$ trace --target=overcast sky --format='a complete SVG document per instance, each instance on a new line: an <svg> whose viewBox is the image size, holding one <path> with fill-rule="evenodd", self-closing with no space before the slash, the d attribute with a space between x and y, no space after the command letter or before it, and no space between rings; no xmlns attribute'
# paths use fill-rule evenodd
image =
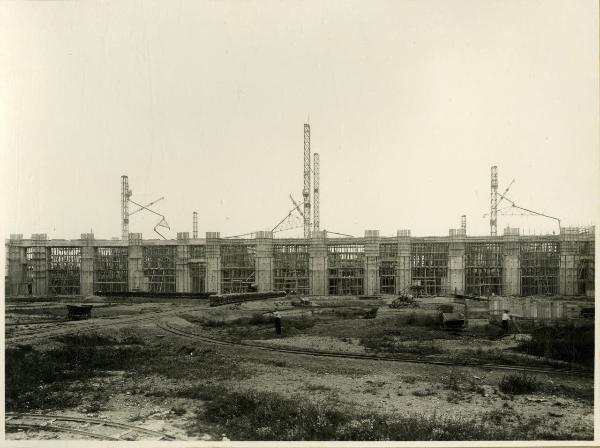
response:
<svg viewBox="0 0 600 448"><path fill-rule="evenodd" d="M469 235L489 235L490 183L490 165L498 165L500 192L515 178L509 196L519 205L559 217L564 225L590 225L596 220L598 205L598 2L589 0L463 1L175 1L50 2L4 2L0 4L0 138L5 233L46 233L52 238L76 238L92 229L98 238L120 236L120 176L127 173L136 203L166 197L156 206L171 226L169 237L192 229L192 211L199 211L199 233L218 230L224 236L271 228L291 210L290 192L300 201L303 178L303 124L310 120L313 148L321 157L321 229L360 235L367 229L379 229L384 236L406 227L415 235L447 235L466 213ZM557 225L547 218L499 216L499 233L507 224L535 232L552 232ZM134 214L129 230L154 239L155 215ZM301 228L281 235L301 235Z"/></svg>

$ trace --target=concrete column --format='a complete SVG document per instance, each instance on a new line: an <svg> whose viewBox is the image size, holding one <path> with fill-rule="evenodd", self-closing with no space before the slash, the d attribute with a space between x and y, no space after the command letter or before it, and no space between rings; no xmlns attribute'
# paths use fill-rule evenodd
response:
<svg viewBox="0 0 600 448"><path fill-rule="evenodd" d="M577 257L575 243L575 235L566 232L565 233L561 227L561 233L559 237L559 283L558 287L560 295L575 295L577 292L577 272L576 259Z"/></svg>
<svg viewBox="0 0 600 448"><path fill-rule="evenodd" d="M31 237L33 244L33 275L32 294L38 296L43 296L48 294L48 256L46 244L47 244L47 234L33 234Z"/></svg>
<svg viewBox="0 0 600 448"><path fill-rule="evenodd" d="M128 271L129 291L147 291L148 289L147 278L146 280L143 274L143 260L142 237L142 233L130 233L128 241L129 246L128 249Z"/></svg>
<svg viewBox="0 0 600 448"><path fill-rule="evenodd" d="M412 284L411 265L411 245L410 230L406 229L397 231L398 248L396 268L396 293L398 294L404 292L408 293Z"/></svg>
<svg viewBox="0 0 600 448"><path fill-rule="evenodd" d="M273 237L271 231L258 231L256 235L256 248L255 267L257 291L261 292L272 291L273 289L273 271L274 267L273 246Z"/></svg>
<svg viewBox="0 0 600 448"><path fill-rule="evenodd" d="M206 279L207 285L207 292L212 292L217 294L221 294L221 266L220 243L220 236L219 232L206 232L206 255L207 275Z"/></svg>
<svg viewBox="0 0 600 448"><path fill-rule="evenodd" d="M6 244L8 268L7 295L16 296L26 292L20 290L26 287L25 283L26 279L26 263L25 248L21 246L22 242L22 234L11 234L9 240Z"/></svg>
<svg viewBox="0 0 600 448"><path fill-rule="evenodd" d="M177 232L177 239L176 262L176 292L191 292L191 281L189 263L189 232Z"/></svg>
<svg viewBox="0 0 600 448"><path fill-rule="evenodd" d="M453 294L455 293L464 294L465 278L464 260L465 256L465 239L461 234L457 234L454 236L450 236L450 240L448 256L448 286L447 293Z"/></svg>
<svg viewBox="0 0 600 448"><path fill-rule="evenodd" d="M328 295L328 270L327 247L327 231L316 231L312 233L309 250L309 289L311 295Z"/></svg>
<svg viewBox="0 0 600 448"><path fill-rule="evenodd" d="M364 294L369 295L374 295L380 292L378 265L379 253L379 241L380 239L378 230L366 230L365 234L364 255L365 253L364 264Z"/></svg>
<svg viewBox="0 0 600 448"><path fill-rule="evenodd" d="M515 229L515 233L512 234L505 231L503 238L504 242L503 247L503 281L502 294L505 296L517 296L521 294L520 279L520 247L518 229Z"/></svg>
<svg viewBox="0 0 600 448"><path fill-rule="evenodd" d="M80 281L80 294L83 296L93 295L94 291L94 261L95 256L94 237L94 233L85 233L81 235L81 258Z"/></svg>

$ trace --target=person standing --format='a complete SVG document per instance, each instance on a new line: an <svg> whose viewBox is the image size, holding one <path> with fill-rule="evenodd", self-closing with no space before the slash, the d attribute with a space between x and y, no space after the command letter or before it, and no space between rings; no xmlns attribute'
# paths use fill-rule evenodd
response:
<svg viewBox="0 0 600 448"><path fill-rule="evenodd" d="M504 334L508 334L509 330L509 325L510 317L509 310L504 310L504 311L502 315L502 325L504 332Z"/></svg>
<svg viewBox="0 0 600 448"><path fill-rule="evenodd" d="M281 335L282 331L281 318L281 314L277 311L276 310L273 314L275 317L275 330L277 335Z"/></svg>

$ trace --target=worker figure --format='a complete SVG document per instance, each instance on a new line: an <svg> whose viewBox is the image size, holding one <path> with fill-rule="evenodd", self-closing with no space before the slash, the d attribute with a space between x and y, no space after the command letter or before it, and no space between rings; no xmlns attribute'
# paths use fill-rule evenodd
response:
<svg viewBox="0 0 600 448"><path fill-rule="evenodd" d="M277 311L276 310L273 314L275 317L275 330L277 335L281 335L282 331L281 318L281 314Z"/></svg>
<svg viewBox="0 0 600 448"><path fill-rule="evenodd" d="M504 334L508 334L509 330L509 321L511 320L509 312L509 310L504 310L503 314L502 315L502 325L504 332Z"/></svg>

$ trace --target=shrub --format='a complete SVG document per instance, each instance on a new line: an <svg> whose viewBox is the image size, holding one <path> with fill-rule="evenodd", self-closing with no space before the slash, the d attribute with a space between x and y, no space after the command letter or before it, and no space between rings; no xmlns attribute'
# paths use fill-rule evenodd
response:
<svg viewBox="0 0 600 448"><path fill-rule="evenodd" d="M587 364L593 364L594 360L594 325L587 325L579 327L572 324L566 326L546 327L541 327L533 330L531 341L524 342L520 345L519 350L537 356L544 356L549 358L572 362Z"/></svg>
<svg viewBox="0 0 600 448"><path fill-rule="evenodd" d="M503 376L499 384L499 388L501 392L509 394L524 394L536 391L540 389L540 385L536 377L522 373L517 374L510 374Z"/></svg>
<svg viewBox="0 0 600 448"><path fill-rule="evenodd" d="M289 326L287 327L292 327L298 330L304 330L313 327L316 323L315 319L306 315L303 315L299 317L294 317L286 318L282 319L284 327Z"/></svg>

